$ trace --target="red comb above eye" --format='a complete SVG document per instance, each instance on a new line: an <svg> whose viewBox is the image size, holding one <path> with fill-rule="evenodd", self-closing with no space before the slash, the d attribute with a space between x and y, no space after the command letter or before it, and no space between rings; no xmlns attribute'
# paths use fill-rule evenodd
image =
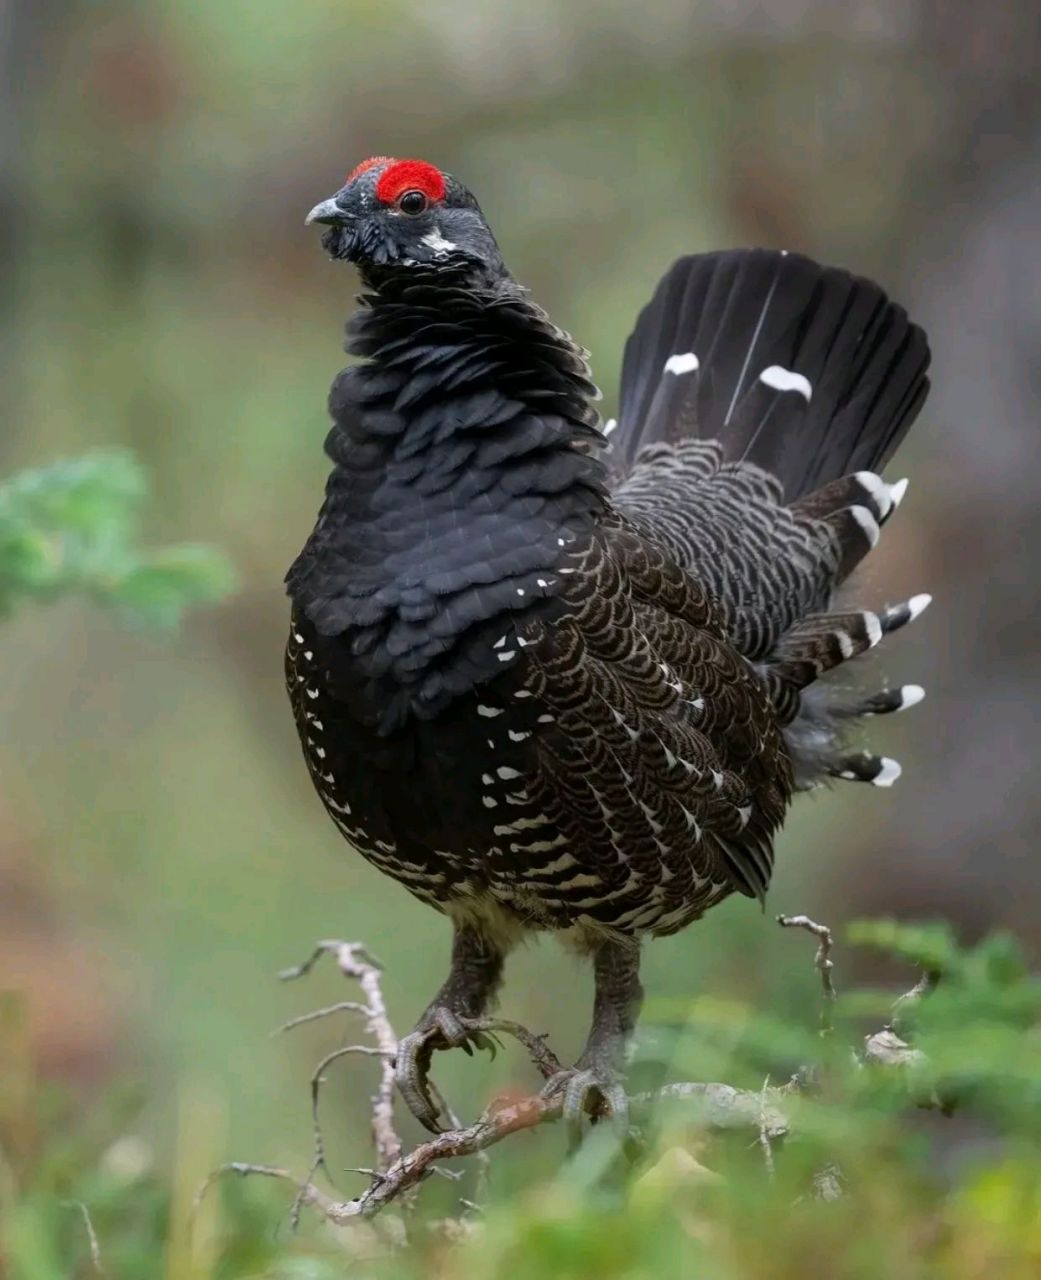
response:
<svg viewBox="0 0 1041 1280"><path fill-rule="evenodd" d="M407 190L420 190L433 202L444 200L446 190L444 177L436 167L420 160L403 160L392 163L380 176L376 189L377 199L389 205Z"/></svg>
<svg viewBox="0 0 1041 1280"><path fill-rule="evenodd" d="M372 168L380 164L391 161L392 158L387 156L374 156L362 162L349 172L344 181L344 185L348 185L358 177Z"/></svg>

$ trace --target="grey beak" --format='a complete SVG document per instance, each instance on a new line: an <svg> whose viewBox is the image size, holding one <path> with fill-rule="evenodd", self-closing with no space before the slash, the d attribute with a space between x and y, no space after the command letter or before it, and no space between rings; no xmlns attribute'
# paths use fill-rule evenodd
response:
<svg viewBox="0 0 1041 1280"><path fill-rule="evenodd" d="M318 203L309 213L305 220L305 226L316 222L331 225L343 224L351 219L338 204L334 197Z"/></svg>

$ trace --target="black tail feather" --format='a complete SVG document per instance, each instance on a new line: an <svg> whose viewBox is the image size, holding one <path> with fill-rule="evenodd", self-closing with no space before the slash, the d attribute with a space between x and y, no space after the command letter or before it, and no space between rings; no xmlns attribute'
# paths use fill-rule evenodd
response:
<svg viewBox="0 0 1041 1280"><path fill-rule="evenodd" d="M779 477L789 503L848 473L881 470L911 424L927 393L929 352L924 333L875 284L838 269L825 268L800 255L764 250L739 250L681 258L666 275L628 340L623 366L620 417L615 446L630 466L644 444L695 438L720 438L727 459L752 461Z"/></svg>

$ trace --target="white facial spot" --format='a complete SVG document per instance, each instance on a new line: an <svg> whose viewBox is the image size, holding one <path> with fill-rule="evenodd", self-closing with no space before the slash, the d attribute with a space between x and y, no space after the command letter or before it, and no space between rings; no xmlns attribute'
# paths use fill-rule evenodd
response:
<svg viewBox="0 0 1041 1280"><path fill-rule="evenodd" d="M447 240L437 228L422 238L422 243L431 249L436 253L448 253L453 251L458 247L455 243Z"/></svg>
<svg viewBox="0 0 1041 1280"><path fill-rule="evenodd" d="M788 370L777 364L764 369L759 379L765 385L779 391L793 391L803 396L808 404L812 397L812 388L810 382L805 376L794 371Z"/></svg>

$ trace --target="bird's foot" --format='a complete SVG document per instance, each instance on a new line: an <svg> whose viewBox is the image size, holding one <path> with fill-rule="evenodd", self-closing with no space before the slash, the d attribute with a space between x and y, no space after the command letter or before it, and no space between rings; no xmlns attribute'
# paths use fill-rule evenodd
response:
<svg viewBox="0 0 1041 1280"><path fill-rule="evenodd" d="M440 1109L431 1095L428 1079L433 1051L459 1047L471 1055L474 1049L486 1049L495 1054L495 1042L489 1034L474 1028L470 1020L461 1017L446 1006L436 1006L425 1014L416 1029L399 1041L396 1055L395 1076L398 1089L412 1113L432 1133L442 1132Z"/></svg>
<svg viewBox="0 0 1041 1280"><path fill-rule="evenodd" d="M551 1100L560 1100L562 1105L562 1117L571 1146L576 1146L581 1139L584 1124L588 1119L595 1123L610 1121L624 1133L628 1131L629 1102L618 1072L613 1066L593 1061L584 1066L581 1059L575 1067L558 1072L547 1082L542 1091L542 1097Z"/></svg>

